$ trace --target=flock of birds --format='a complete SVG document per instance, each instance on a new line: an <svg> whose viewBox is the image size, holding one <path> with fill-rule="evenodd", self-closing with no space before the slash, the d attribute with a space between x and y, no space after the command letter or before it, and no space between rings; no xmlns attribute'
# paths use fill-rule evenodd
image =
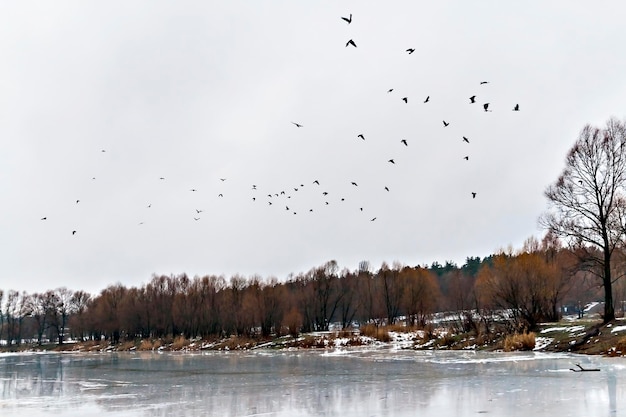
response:
<svg viewBox="0 0 626 417"><path fill-rule="evenodd" d="M277 207L283 206L285 211L297 215L301 210L295 211L296 204L289 204L296 199L291 197L305 188L305 183L299 183L289 188L285 188L261 191L262 189L255 184L250 184L250 189L252 193L251 201L256 202L263 198L268 206ZM330 206L329 191L325 190L322 183L317 179L312 179L306 189L313 187L321 198L324 206ZM193 211L194 215L192 217L194 221L200 221L204 209L195 207ZM224 187L215 196L220 199L226 198L228 188ZM357 44L352 38L346 42L345 47L357 48ZM473 95L468 98L468 105L477 104L477 96ZM349 25L353 23L352 13L347 17L340 17ZM491 112L490 102L482 103L484 112ZM357 133L356 138L362 141L366 141L366 135L362 133ZM306 128L302 123L290 121L298 129ZM473 200L478 196L478 191L470 191L469 195ZM401 138L400 144L405 147L409 147L409 141ZM461 136L462 142L469 144L471 140L465 136ZM404 51L410 55L415 52L415 48L408 48ZM442 120L443 128L447 128L451 123L446 120ZM339 196L335 201L346 202L346 196ZM428 94L422 103L428 104L432 98ZM396 161L393 157L386 161L391 165L396 165ZM405 104L409 102L409 97L405 96L400 98ZM360 186L354 181L350 181L348 186L356 187ZM520 104L515 104L512 111L520 111ZM218 179L220 183L225 183L228 179L223 177ZM363 206L357 205L358 210L362 212L366 211ZM369 215L369 221L375 221L378 217ZM198 192L198 188L190 188L188 192ZM304 210L314 212L314 207L308 207ZM383 191L390 192L389 186L385 185ZM40 218L43 222L49 219L47 215ZM490 81L481 81L478 85L485 85ZM70 233L75 236L78 232L75 228ZM394 89L389 87L387 94L393 93ZM463 159L469 162L469 155L464 155ZM160 176L158 181L165 181L167 178ZM146 208L151 208L153 203L147 203ZM138 221L138 225L143 225L144 221ZM77 199L74 204L79 204L81 200ZM102 153L107 152L103 148Z"/></svg>

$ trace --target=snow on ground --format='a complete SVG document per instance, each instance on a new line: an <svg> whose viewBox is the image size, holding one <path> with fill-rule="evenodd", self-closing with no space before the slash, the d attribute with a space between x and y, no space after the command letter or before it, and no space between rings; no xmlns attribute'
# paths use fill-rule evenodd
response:
<svg viewBox="0 0 626 417"><path fill-rule="evenodd" d="M626 325L622 325L620 326L616 326L611 329L611 333L614 333L624 331L626 330Z"/></svg>
<svg viewBox="0 0 626 417"><path fill-rule="evenodd" d="M577 326L561 326L548 328L541 330L542 335L543 334L558 331L562 332L563 331L567 331L571 333L575 332L584 331L586 327L579 325L575 325Z"/></svg>

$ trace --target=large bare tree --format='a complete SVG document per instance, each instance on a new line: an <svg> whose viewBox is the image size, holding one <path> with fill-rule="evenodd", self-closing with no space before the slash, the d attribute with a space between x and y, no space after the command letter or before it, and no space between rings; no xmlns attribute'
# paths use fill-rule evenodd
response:
<svg viewBox="0 0 626 417"><path fill-rule="evenodd" d="M624 186L626 182L626 124L611 118L603 129L588 125L584 127L574 145L567 155L565 168L555 183L547 188L545 192L550 208L540 221L541 224L573 246L577 247L577 253L584 254L581 265L598 277L604 290L605 303L603 321L607 323L615 318L615 312L612 289L615 278L612 274L612 260L614 251L624 240L624 228L620 219L624 209Z"/></svg>

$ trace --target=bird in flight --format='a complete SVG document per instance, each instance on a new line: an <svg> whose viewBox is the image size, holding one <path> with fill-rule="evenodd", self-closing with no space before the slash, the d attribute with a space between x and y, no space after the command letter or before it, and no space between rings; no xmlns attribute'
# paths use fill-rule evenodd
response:
<svg viewBox="0 0 626 417"><path fill-rule="evenodd" d="M40 219L42 220L47 220L47 217L43 217L43 218Z"/></svg>
<svg viewBox="0 0 626 417"><path fill-rule="evenodd" d="M356 137L363 139L361 140L365 140L364 136L362 135L364 134L360 134Z"/></svg>
<svg viewBox="0 0 626 417"><path fill-rule="evenodd" d="M351 182L352 185L357 186L358 186L356 182Z"/></svg>
<svg viewBox="0 0 626 417"><path fill-rule="evenodd" d="M72 233L72 235L75 235L77 231L75 230L73 230Z"/></svg>
<svg viewBox="0 0 626 417"><path fill-rule="evenodd" d="M350 13L349 18L343 17L340 18L345 21L349 24L351 23L352 19L352 13L351 15Z"/></svg>
<svg viewBox="0 0 626 417"><path fill-rule="evenodd" d="M463 136L463 141L469 143L469 139L467 137Z"/></svg>
<svg viewBox="0 0 626 417"><path fill-rule="evenodd" d="M486 103L484 104L483 105L484 111L486 112L490 111L488 109L490 103Z"/></svg>
<svg viewBox="0 0 626 417"><path fill-rule="evenodd" d="M407 51L405 52L408 52L408 54L412 54L415 50L414 48L409 48L405 50Z"/></svg>
<svg viewBox="0 0 626 417"><path fill-rule="evenodd" d="M328 191L327 193L326 191L322 193L324 196L328 195Z"/></svg>
<svg viewBox="0 0 626 417"><path fill-rule="evenodd" d="M472 196L472 198L476 198L477 193L475 192L471 192Z"/></svg>
<svg viewBox="0 0 626 417"><path fill-rule="evenodd" d="M290 122L293 124L297 127L300 128L302 127L302 125L294 122Z"/></svg>
<svg viewBox="0 0 626 417"><path fill-rule="evenodd" d="M196 189L190 189L191 192L195 192L198 190Z"/></svg>
<svg viewBox="0 0 626 417"><path fill-rule="evenodd" d="M158 178L161 180L165 180L165 178L163 177Z"/></svg>
<svg viewBox="0 0 626 417"><path fill-rule="evenodd" d="M388 187L386 186L385 185L384 189L389 192L390 191Z"/></svg>
<svg viewBox="0 0 626 417"><path fill-rule="evenodd" d="M222 182L226 181L226 178L219 178L221 182L222 180Z"/></svg>
<svg viewBox="0 0 626 417"><path fill-rule="evenodd" d="M408 146L407 140L406 139L402 139L401 142L402 143L406 146Z"/></svg>
<svg viewBox="0 0 626 417"><path fill-rule="evenodd" d="M319 181L318 180L314 180L316 181L313 181L313 183L319 185Z"/></svg>
<svg viewBox="0 0 626 417"><path fill-rule="evenodd" d="M393 88L392 88L387 91L389 93L391 93L393 90Z"/></svg>
<svg viewBox="0 0 626 417"><path fill-rule="evenodd" d="M469 160L469 156L465 156L464 158L465 160Z"/></svg>
<svg viewBox="0 0 626 417"><path fill-rule="evenodd" d="M194 217L195 222L196 221L200 220L200 218Z"/></svg>
<svg viewBox="0 0 626 417"><path fill-rule="evenodd" d="M408 103L408 97L403 97L402 100L406 103Z"/></svg>
<svg viewBox="0 0 626 417"><path fill-rule="evenodd" d="M470 104L476 103L475 102L475 100L476 96L474 95L470 97L469 96Z"/></svg>
<svg viewBox="0 0 626 417"><path fill-rule="evenodd" d="M197 209L194 210L198 213L198 214L203 212L203 210Z"/></svg>
<svg viewBox="0 0 626 417"><path fill-rule="evenodd" d="M376 217L375 217L370 220L371 221L375 221L376 219Z"/></svg>
<svg viewBox="0 0 626 417"><path fill-rule="evenodd" d="M152 203L148 204L147 208L151 208L151 204Z"/></svg>
<svg viewBox="0 0 626 417"><path fill-rule="evenodd" d="M78 204L80 201L81 200L76 200L76 204Z"/></svg>
<svg viewBox="0 0 626 417"><path fill-rule="evenodd" d="M481 81L480 84L481 85L489 83L488 81Z"/></svg>
<svg viewBox="0 0 626 417"><path fill-rule="evenodd" d="M513 111L519 111L519 104L516 104L513 109Z"/></svg>
<svg viewBox="0 0 626 417"><path fill-rule="evenodd" d="M390 159L387 161L393 164L395 164L395 163L394 159Z"/></svg>
<svg viewBox="0 0 626 417"><path fill-rule="evenodd" d="M424 102L425 103L429 102L429 100L430 96L427 96Z"/></svg>
<svg viewBox="0 0 626 417"><path fill-rule="evenodd" d="M347 47L351 45L356 48L357 47L355 43L351 38L346 44L346 48Z"/></svg>
<svg viewBox="0 0 626 417"><path fill-rule="evenodd" d="M218 193L218 197L223 197L223 195L221 192L219 195Z"/></svg>
<svg viewBox="0 0 626 417"><path fill-rule="evenodd" d="M449 124L449 122L446 122L444 119L443 122L444 127L447 127Z"/></svg>
<svg viewBox="0 0 626 417"><path fill-rule="evenodd" d="M286 206L286 210L289 210L289 208L290 207Z"/></svg>

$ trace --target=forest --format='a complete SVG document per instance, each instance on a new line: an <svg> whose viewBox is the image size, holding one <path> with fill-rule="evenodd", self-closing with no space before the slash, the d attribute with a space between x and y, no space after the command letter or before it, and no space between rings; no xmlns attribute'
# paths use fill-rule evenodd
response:
<svg viewBox="0 0 626 417"><path fill-rule="evenodd" d="M528 238L521 250L506 249L485 258L471 257L460 267L452 262L422 266L390 265L383 263L377 270L364 260L356 270L340 269L334 260L305 272L293 275L283 281L273 278L234 276L228 278L220 276L155 275L141 287L127 287L119 283L106 287L98 295L61 288L31 294L14 290L0 291L0 339L7 345L56 343L62 344L67 341L106 340L115 343L128 340L167 338L181 335L187 338L222 338L233 336L262 339L284 335L292 335L335 328L352 329L364 324L383 325L399 324L424 329L432 325L443 314L453 319L445 324L458 331L484 333L499 328L511 333L532 330L539 322L559 320L564 312L576 314L588 301L602 301L601 285L595 275L581 266L581 254L570 248L562 248L554 235L547 233L543 239ZM616 285L614 289L615 304L621 307L626 297L626 285Z"/></svg>

